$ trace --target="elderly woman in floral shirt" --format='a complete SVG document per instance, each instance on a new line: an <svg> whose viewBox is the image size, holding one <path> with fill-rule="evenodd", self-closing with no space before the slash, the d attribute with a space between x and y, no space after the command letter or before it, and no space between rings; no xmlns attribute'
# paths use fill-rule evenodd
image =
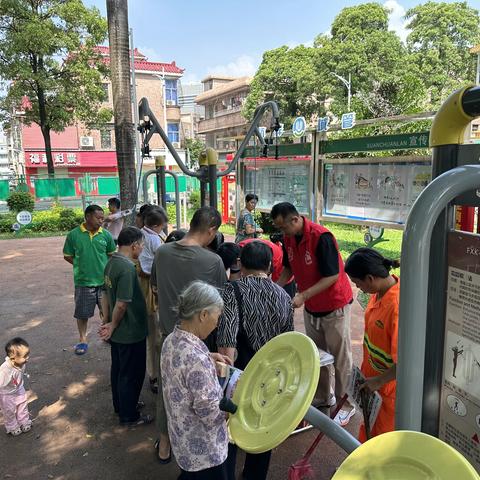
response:
<svg viewBox="0 0 480 480"><path fill-rule="evenodd" d="M225 413L219 409L219 403L223 395L217 376L214 364L215 360L231 363L228 358L218 354L211 354L203 341L217 326L218 319L223 309L223 301L218 291L212 286L204 282L196 281L189 285L180 295L177 309L180 322L164 342L161 355L161 368L163 387L163 392L172 451L182 472L178 480L200 479L219 480L228 480L226 464L228 449L228 437Z"/></svg>

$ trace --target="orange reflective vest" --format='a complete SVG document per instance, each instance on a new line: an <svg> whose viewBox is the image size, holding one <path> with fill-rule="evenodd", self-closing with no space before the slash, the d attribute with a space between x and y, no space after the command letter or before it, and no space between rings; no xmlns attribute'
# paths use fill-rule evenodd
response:
<svg viewBox="0 0 480 480"><path fill-rule="evenodd" d="M400 285L398 277L393 276L398 282L386 292L382 298L377 299L377 295L372 295L365 311L365 328L363 348L363 359L361 371L368 378L380 375L397 363L398 325L399 303L399 289ZM382 386L378 393L382 396L382 406L374 426L370 426L371 436L376 436L394 429L396 382L395 380ZM366 440L364 425L361 425L359 438L362 442Z"/></svg>

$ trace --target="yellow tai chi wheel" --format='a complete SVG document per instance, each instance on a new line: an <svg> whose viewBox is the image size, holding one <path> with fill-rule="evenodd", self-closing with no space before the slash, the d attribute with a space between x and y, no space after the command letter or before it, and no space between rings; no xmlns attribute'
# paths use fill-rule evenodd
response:
<svg viewBox="0 0 480 480"><path fill-rule="evenodd" d="M352 452L338 469L332 480L450 480L479 480L480 477L470 463L457 451L447 444L436 438L423 433L410 431L396 431L383 434L373 438Z"/></svg>
<svg viewBox="0 0 480 480"><path fill-rule="evenodd" d="M304 417L309 408L317 388L320 370L319 352L314 342L306 336L297 332L289 332L275 337L262 347L248 364L237 385L232 400L238 407L237 413L231 416L229 422L230 433L236 444L243 450L253 453L260 453L270 450L285 440Z"/></svg>

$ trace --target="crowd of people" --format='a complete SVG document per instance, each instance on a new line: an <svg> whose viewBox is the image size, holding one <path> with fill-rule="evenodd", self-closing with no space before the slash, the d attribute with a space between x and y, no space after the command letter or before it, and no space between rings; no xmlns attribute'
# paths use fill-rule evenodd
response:
<svg viewBox="0 0 480 480"><path fill-rule="evenodd" d="M235 479L237 447L229 442L226 414L219 408L223 395L215 366L218 362L244 369L258 350L276 335L294 330L294 310L302 307L306 333L319 348L334 355L334 366L322 368L313 405L322 408L332 408L345 394L353 366L350 334L351 305L353 301L351 282L371 296L365 314L364 356L361 370L366 378L363 389L381 393L383 402L377 421L368 430L372 436L393 430L398 319L399 279L390 272L397 264L369 248L357 249L344 264L335 237L328 229L299 214L294 205L285 202L274 205L270 216L278 232L265 240L253 214L258 197L247 194L245 207L238 219L236 242L225 242L219 230L222 221L219 212L211 207L202 207L193 214L188 231L176 230L167 235L168 218L164 209L154 205L143 205L136 216L135 225L123 228L124 214L117 199L109 199L110 214L106 217L100 205L90 205L85 211L85 222L67 234L63 252L65 260L73 265L75 310L79 339L75 347L77 356L88 353L87 328L97 306L102 320L99 335L111 348L111 384L113 408L123 426L138 426L156 422L157 439L154 446L158 462L168 464L174 456L181 471L180 479ZM28 343L18 337L7 344L5 363L0 366L0 406L3 410L7 433L18 435L31 428L23 385L23 373L29 353ZM247 454L242 470L244 479L266 479L271 451L260 454ZM156 416L141 412L144 405L139 399L146 375L156 399ZM354 405L346 402L334 420L344 427L356 412ZM363 425L359 434L362 441L367 440Z"/></svg>

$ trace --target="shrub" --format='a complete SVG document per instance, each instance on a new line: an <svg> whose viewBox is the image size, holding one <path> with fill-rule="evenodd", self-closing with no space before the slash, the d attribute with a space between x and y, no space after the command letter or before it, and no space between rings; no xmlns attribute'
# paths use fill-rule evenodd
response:
<svg viewBox="0 0 480 480"><path fill-rule="evenodd" d="M12 231L12 226L16 221L15 215L13 214L3 214L1 215L0 216L0 233L8 233Z"/></svg>
<svg viewBox="0 0 480 480"><path fill-rule="evenodd" d="M168 219L170 224L175 224L176 220L176 205L171 203L168 203L167 206L167 213Z"/></svg>
<svg viewBox="0 0 480 480"><path fill-rule="evenodd" d="M15 192L11 192L7 199L7 203L8 207L11 212L19 212L25 210L32 212L34 208L35 203L34 198L29 192L22 192L19 191Z"/></svg>
<svg viewBox="0 0 480 480"><path fill-rule="evenodd" d="M189 202L194 210L196 210L200 208L200 191L196 190L198 191L192 191L190 194L189 198Z"/></svg>
<svg viewBox="0 0 480 480"><path fill-rule="evenodd" d="M65 231L70 230L78 226L83 220L83 215L76 213L72 208L66 208L59 211L59 219L58 223L60 230Z"/></svg>

